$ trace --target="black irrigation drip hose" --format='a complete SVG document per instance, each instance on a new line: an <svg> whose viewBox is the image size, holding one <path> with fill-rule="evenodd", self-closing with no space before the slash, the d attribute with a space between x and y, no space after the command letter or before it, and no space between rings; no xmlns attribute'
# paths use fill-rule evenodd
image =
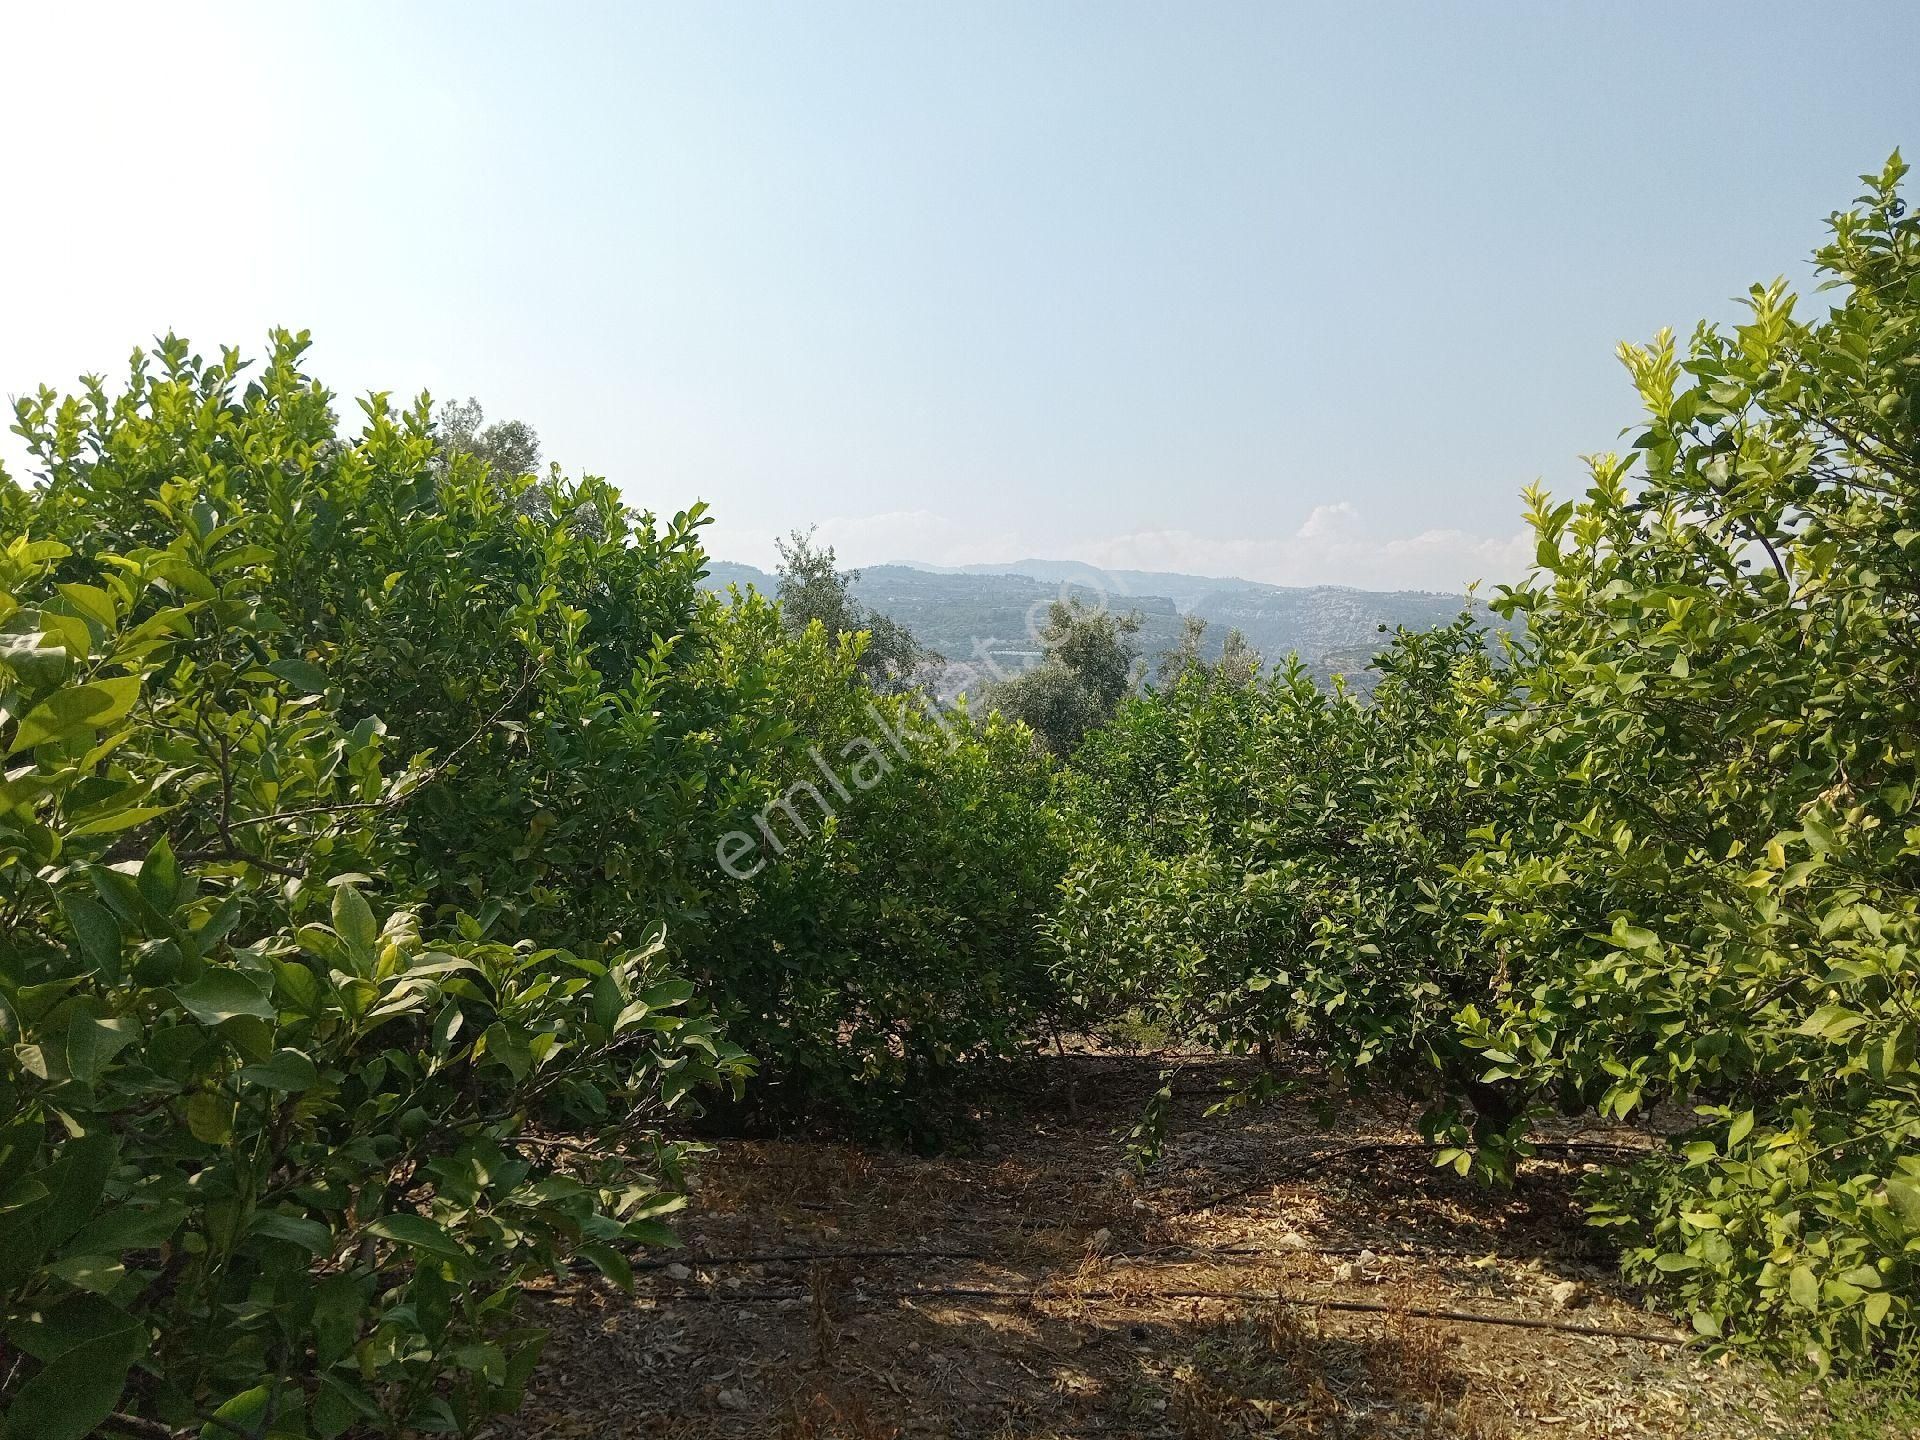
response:
<svg viewBox="0 0 1920 1440"><path fill-rule="evenodd" d="M856 1302L923 1299L1015 1300L1021 1302L1091 1300L1210 1300L1251 1302L1334 1312L1384 1315L1626 1340L1679 1348L1688 1343L1684 1336L1571 1323L1523 1316L1501 1316L1373 1302L1320 1299L1267 1291L1179 1289L1137 1293L1108 1290L1088 1290L1053 1296L1035 1290L994 1287L903 1287L863 1291L853 1297ZM809 1292L731 1291L685 1291L653 1294L647 1297L657 1303L802 1303L812 1298Z"/></svg>
<svg viewBox="0 0 1920 1440"><path fill-rule="evenodd" d="M681 1254L632 1262L631 1267L635 1271L664 1269L677 1264L695 1268L767 1263L828 1262L840 1260L989 1260L994 1258L980 1251L896 1248L863 1249L850 1248L842 1250L813 1251L807 1250L786 1250L717 1255Z"/></svg>
<svg viewBox="0 0 1920 1440"><path fill-rule="evenodd" d="M1288 1255L1353 1256L1370 1253L1382 1259L1477 1258L1493 1252L1475 1247L1382 1243L1378 1245L1254 1245L1222 1247L1166 1246L1143 1252L1118 1252L1096 1257L1118 1264L1176 1265L1221 1260L1278 1259ZM824 1263L847 1260L945 1260L991 1262L1002 1257L974 1249L849 1248L833 1250L780 1250L718 1254L678 1252L630 1262L634 1272L664 1270L677 1264L693 1269L781 1263ZM1599 1252L1553 1251L1529 1257L1605 1264L1611 1257ZM595 1269L588 1261L575 1261L575 1268L584 1271Z"/></svg>

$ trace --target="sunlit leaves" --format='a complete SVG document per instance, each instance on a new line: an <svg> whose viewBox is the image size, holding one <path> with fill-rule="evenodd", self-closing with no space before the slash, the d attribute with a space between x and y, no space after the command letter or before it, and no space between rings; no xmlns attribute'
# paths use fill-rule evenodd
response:
<svg viewBox="0 0 1920 1440"><path fill-rule="evenodd" d="M1920 1173L1919 1023L1920 701L1912 658L1920 631L1920 224L1897 202L1904 166L1896 155L1835 227L1818 263L1842 288L1832 309L1810 310L1780 281L1752 287L1741 324L1621 347L1645 416L1624 453L1591 456L1586 494L1557 503L1538 486L1525 493L1537 571L1494 602L1520 629L1496 665L1436 665L1418 637L1398 637L1378 664L1402 721L1268 685L1250 702L1175 688L1130 706L1078 756L1098 823L1065 887L1052 938L1075 984L1237 1047L1277 1032L1310 1045L1351 1080L1377 1074L1422 1095L1441 1164L1493 1176L1510 1171L1532 1110L1588 1110L1617 1121L1688 1113L1668 1149L1589 1185L1590 1215L1619 1241L1631 1277L1655 1285L1710 1340L1853 1364L1920 1328L1920 1253L1909 1218Z"/></svg>
<svg viewBox="0 0 1920 1440"><path fill-rule="evenodd" d="M456 582L440 598L366 582L362 560L371 512L433 462L422 418L379 408L362 436L336 436L328 395L297 373L302 339L282 336L258 385L241 388L236 354L206 363L169 336L123 396L24 401L21 426L49 480L29 493L1 486L0 619L0 928L0 1324L15 1360L0 1376L6 1437L81 1436L118 1408L173 1429L205 1417L277 1435L472 1426L515 1402L539 1343L510 1313L518 1280L558 1265L584 1236L605 1247L654 1243L680 1160L652 1127L673 1103L743 1079L747 1062L672 969L645 889L563 895L546 909L546 931L568 915L596 940L593 960L512 942L538 871L501 852L489 872L509 885L502 900L471 884L471 836L488 828L481 796L529 778L523 715L482 726L527 671L476 686L485 661L532 646L583 695L598 687L581 633L593 617L542 583L513 617L475 602L487 584ZM426 556L457 535L515 591L515 559L472 524L494 500L470 487L464 517L416 504L380 535ZM697 516L685 520L676 557L628 546L617 507L599 522L626 575L582 574L584 591L632 597L655 572L692 594ZM517 1144L524 1115L618 1128L624 1153L563 1179ZM451 848L403 823L433 813L434 748L460 749L460 727L502 747L465 746L461 814L446 811ZM645 1013L618 1033L595 1019L587 967ZM462 903L430 939L419 917L444 863ZM390 786L388 724L367 703L375 681L413 744ZM563 759L584 794L610 755L569 752ZM373 622L382 652L339 626L390 600ZM457 615L470 649L440 654L407 636L455 638ZM623 947L604 918L616 910L641 932ZM542 552L556 566L582 561L558 542ZM478 719L447 703L458 691L486 710ZM543 635L535 610L567 615Z"/></svg>

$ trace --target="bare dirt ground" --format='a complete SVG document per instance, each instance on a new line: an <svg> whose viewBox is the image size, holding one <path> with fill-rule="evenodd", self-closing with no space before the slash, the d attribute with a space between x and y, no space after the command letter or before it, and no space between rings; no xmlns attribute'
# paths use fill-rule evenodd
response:
<svg viewBox="0 0 1920 1440"><path fill-rule="evenodd" d="M1644 1143L1634 1131L1562 1131L1507 1194L1434 1170L1403 1107L1340 1103L1326 1129L1303 1100L1202 1118L1241 1061L1191 1060L1176 1081L1174 1133L1161 1166L1142 1178L1128 1166L1122 1137L1159 1081L1153 1060L1095 1051L1040 1062L965 1151L931 1158L824 1143L725 1141L706 1159L693 1206L677 1225L686 1249L646 1261L633 1297L587 1275L540 1291L534 1307L554 1333L520 1415L489 1432L493 1440L668 1436L872 1440L888 1437L1404 1437L1783 1437L1803 1433L1818 1402L1782 1403L1761 1371L1703 1359L1667 1320L1642 1308L1580 1221L1573 1190L1596 1145Z"/></svg>

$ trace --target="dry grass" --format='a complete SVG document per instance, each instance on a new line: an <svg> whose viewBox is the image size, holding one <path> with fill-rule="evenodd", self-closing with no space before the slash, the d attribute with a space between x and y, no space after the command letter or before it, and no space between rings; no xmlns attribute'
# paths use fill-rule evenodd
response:
<svg viewBox="0 0 1920 1440"><path fill-rule="evenodd" d="M825 1143L719 1142L682 1230L689 1252L674 1269L648 1269L632 1299L587 1279L544 1290L538 1302L556 1333L521 1415L494 1428L498 1440L663 1436L871 1440L1056 1440L1085 1436L1506 1440L1537 1435L1782 1440L1799 1432L1796 1416L1765 1411L1766 1386L1743 1372L1643 1342L1422 1320L1410 1310L1442 1309L1659 1330L1590 1252L1572 1195L1581 1167L1569 1160L1532 1162L1513 1194L1489 1194L1428 1165L1401 1110L1347 1103L1329 1135L1302 1103L1200 1118L1228 1064L1200 1065L1162 1169L1145 1180L1126 1171L1120 1138L1157 1081L1152 1060L1084 1052L1047 1063L1079 1071L1077 1113L1067 1114L1060 1076L1043 1076L984 1123L976 1153L925 1158ZM1578 1278L1594 1298L1575 1315L1555 1311L1547 1292L1561 1278ZM701 1265L699 1256L796 1254L831 1257ZM1318 1307L1355 1300L1385 1306L1362 1316ZM1289 1303L1202 1297L1218 1291L1284 1297ZM1389 1148L1314 1158L1372 1140ZM1237 1189L1247 1193L1210 1209L1197 1202Z"/></svg>
<svg viewBox="0 0 1920 1440"><path fill-rule="evenodd" d="M902 1434L898 1427L875 1420L868 1411L865 1401L858 1395L837 1399L823 1390L813 1390L802 1400L795 1402L781 1419L778 1434L782 1440L896 1440Z"/></svg>

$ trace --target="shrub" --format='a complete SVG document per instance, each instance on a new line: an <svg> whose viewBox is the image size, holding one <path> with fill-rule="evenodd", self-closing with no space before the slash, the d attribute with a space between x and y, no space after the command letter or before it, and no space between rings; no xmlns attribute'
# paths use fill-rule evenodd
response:
<svg viewBox="0 0 1920 1440"><path fill-rule="evenodd" d="M948 1131L956 1100L986 1078L991 1062L1013 1056L1046 1031L1052 1012L1052 990L1036 939L1064 863L1063 840L1051 801L1052 768L1021 725L935 708L923 695L876 695L858 679L862 636L829 637L819 624L788 635L763 600L745 596L728 612L715 662L734 675L754 675L771 709L767 745L751 778L754 803L735 808L736 876L713 897L711 937L700 952L703 972L725 1001L729 1029L763 1064L749 1103L775 1121L929 1142Z"/></svg>
<svg viewBox="0 0 1920 1440"><path fill-rule="evenodd" d="M348 725L376 715L385 753L442 768L387 819L379 878L393 896L443 927L467 912L491 934L527 935L588 957L644 945L664 923L682 967L773 1064L755 1107L785 1119L894 1131L921 1105L941 1110L978 1069L972 1058L1010 1053L1042 1023L1032 1003L1044 971L1025 946L1052 885L1044 846L1019 856L995 837L1036 835L1048 781L1033 761L1011 761L1008 786L987 784L976 726L959 750L924 751L842 817L832 838L789 835L790 853L750 887L728 877L715 848L797 781L820 777L806 751L874 734L862 642L799 628L757 598L733 607L703 591L702 506L660 520L630 511L605 481L519 476L489 465L456 435L439 436L426 399L405 410L371 396L360 438L336 436L329 394L299 371L305 338L283 335L251 385L233 353L209 365L172 339L136 363L126 392L30 399L20 420L46 476L31 498L34 533L71 546L76 565L121 548L172 544L169 506L203 507L227 544L261 555L260 621L268 640ZM856 838L867 823L898 831L869 856ZM944 845L942 864L916 863L905 840ZM904 716L906 700L878 699L883 714ZM901 1052L876 1071L873 1046ZM806 935L832 951L826 960L795 938Z"/></svg>
<svg viewBox="0 0 1920 1440"><path fill-rule="evenodd" d="M428 788L399 814L394 883L430 904L485 910L503 927L572 946L604 943L614 934L638 944L662 920L679 934L712 880L707 782L745 754L752 728L729 693L690 682L702 650L702 506L663 521L632 512L604 480L542 480L539 506L522 504L535 479L497 472L452 435L442 451L427 400L398 411L379 395L364 401L365 433L350 443L336 434L330 393L299 371L307 338L280 334L258 377L249 384L237 353L207 364L170 336L153 359L137 355L127 390L111 397L95 382L78 398L44 394L21 407L21 425L46 475L34 501L34 534L68 544L79 558L174 543L172 511L199 508L233 545L261 550L263 623L289 657L316 666L336 714L379 717L393 754L453 757L460 785Z"/></svg>
<svg viewBox="0 0 1920 1440"><path fill-rule="evenodd" d="M653 1127L693 1089L744 1071L653 943L579 954L488 939L486 922L460 913L429 929L411 906L374 909L401 812L433 790L449 756L382 777L388 741L375 720L343 728L321 696L331 682L293 646L278 610L280 555L249 540L240 502L212 474L168 478L119 532L160 541L82 555L31 532L71 491L8 492L0 580L0 736L9 755L0 843L0 1324L20 1357L3 1378L8 1437L80 1437L116 1409L178 1425L205 1415L283 1435L335 1435L350 1427L461 1429L512 1405L538 1351L539 1335L514 1319L517 1282L577 1255L624 1280L623 1247L662 1240L682 1157ZM607 1158L566 1175L525 1138L529 1117L610 1128ZM253 402L199 414L242 437ZM134 459L123 428L103 448Z"/></svg>
<svg viewBox="0 0 1920 1440"><path fill-rule="evenodd" d="M1587 497L1572 505L1531 498L1541 571L1499 604L1528 623L1514 706L1487 734L1478 763L1484 785L1532 800L1508 809L1470 876L1506 978L1489 1013L1468 1012L1462 1026L1499 1074L1570 1089L1609 1115L1626 1116L1666 1096L1696 1101L1700 1125L1669 1156L1605 1185L1595 1215L1620 1233L1630 1273L1664 1285L1703 1333L1734 1342L1857 1356L1912 1335L1920 1276L1920 1068L1920 829L1913 806L1920 777L1920 697L1913 665L1920 576L1920 231L1897 195L1905 167L1894 157L1854 211L1838 215L1818 264L1844 292L1837 307L1805 322L1782 282L1753 289L1745 324L1622 350L1648 415L1630 458L1598 457Z"/></svg>
<svg viewBox="0 0 1920 1440"><path fill-rule="evenodd" d="M1754 288L1746 324L1622 350L1648 415L1628 457L1597 456L1586 497L1560 505L1529 491L1538 569L1494 606L1525 627L1496 664L1467 629L1395 638L1371 705L1272 682L1241 699L1186 680L1135 705L1078 755L1080 801L1110 832L1080 853L1053 929L1067 972L1143 977L1159 1009L1233 1046L1270 1022L1277 989L1288 1027L1354 1077L1372 1071L1435 1097L1426 1121L1444 1163L1504 1178L1544 1101L1624 1119L1665 1100L1693 1104L1698 1123L1662 1154L1594 1185L1591 1216L1618 1236L1628 1274L1661 1289L1704 1336L1830 1366L1911 1347L1920 1317L1920 1061L1920 681L1920 224L1904 213L1897 155L1834 227L1818 263L1843 294L1827 315L1804 322L1783 283Z"/></svg>
<svg viewBox="0 0 1920 1440"><path fill-rule="evenodd" d="M1049 932L1067 981L1098 1014L1139 1007L1153 1022L1228 1050L1267 1052L1280 1037L1317 1054L1356 1084L1376 1079L1414 1089L1436 1101L1427 1128L1457 1145L1475 1136L1485 1165L1505 1164L1506 1128L1520 1099L1477 1081L1485 1062L1457 1040L1451 1014L1486 991L1489 970L1458 938L1463 918L1447 905L1447 871L1485 805L1466 783L1453 751L1502 691L1480 633L1464 616L1455 626L1425 634L1400 633L1376 663L1382 675L1371 700L1319 690L1297 661L1252 684L1228 672L1188 669L1165 688L1128 703L1075 757L1074 803L1093 821ZM1473 1125L1462 1116L1461 1099L1471 1100Z"/></svg>

